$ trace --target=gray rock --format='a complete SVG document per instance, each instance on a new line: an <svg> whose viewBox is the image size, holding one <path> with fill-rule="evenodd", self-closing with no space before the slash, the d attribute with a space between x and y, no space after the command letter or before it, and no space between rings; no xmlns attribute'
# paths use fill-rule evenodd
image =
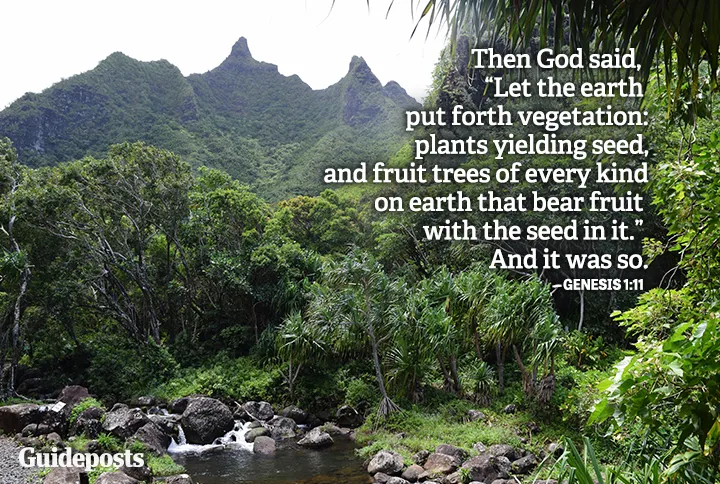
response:
<svg viewBox="0 0 720 484"><path fill-rule="evenodd" d="M48 425L42 424L30 424L25 426L22 431L22 435L26 437L46 435L52 432L52 429Z"/></svg>
<svg viewBox="0 0 720 484"><path fill-rule="evenodd" d="M170 415L148 415L148 419L156 425L166 434L172 436L177 435L178 431L178 425L180 422L181 416L172 414Z"/></svg>
<svg viewBox="0 0 720 484"><path fill-rule="evenodd" d="M96 407L92 407L85 410L79 414L74 424L72 431L73 434L78 435L84 434L88 438L93 439L97 438L103 429L102 422L105 416L105 412L102 408Z"/></svg>
<svg viewBox="0 0 720 484"><path fill-rule="evenodd" d="M181 475L172 476L165 479L164 483L167 484L193 484L193 482L189 475L185 474L181 474Z"/></svg>
<svg viewBox="0 0 720 484"><path fill-rule="evenodd" d="M456 471L462 461L457 457L436 452L429 455L424 465L423 466L426 472L430 473L449 474Z"/></svg>
<svg viewBox="0 0 720 484"><path fill-rule="evenodd" d="M359 427L363 423L364 419L353 407L346 405L339 408L336 414L336 422L340 427L355 428Z"/></svg>
<svg viewBox="0 0 720 484"><path fill-rule="evenodd" d="M124 473L120 472L108 472L101 474L94 484L140 484L140 481L133 478Z"/></svg>
<svg viewBox="0 0 720 484"><path fill-rule="evenodd" d="M51 432L44 437L52 444L57 445L62 443L62 437L58 434L55 432Z"/></svg>
<svg viewBox="0 0 720 484"><path fill-rule="evenodd" d="M462 479L462 474L459 472L455 472L445 477L442 481L443 484L463 484Z"/></svg>
<svg viewBox="0 0 720 484"><path fill-rule="evenodd" d="M43 481L43 484L77 484L78 482L82 484L87 484L89 481L87 474L76 469L72 468L56 468L46 475Z"/></svg>
<svg viewBox="0 0 720 484"><path fill-rule="evenodd" d="M273 407L269 403L265 402L258 402L250 401L245 403L242 407L249 416L257 420L264 421L272 419L274 415Z"/></svg>
<svg viewBox="0 0 720 484"><path fill-rule="evenodd" d="M385 474L392 475L400 473L404 466L403 457L399 454L393 451L382 450L374 455L368 466L368 473L373 475L380 472Z"/></svg>
<svg viewBox="0 0 720 484"><path fill-rule="evenodd" d="M469 410L468 413L468 419L472 422L479 421L483 421L487 420L487 416L484 412L476 410Z"/></svg>
<svg viewBox="0 0 720 484"><path fill-rule="evenodd" d="M183 414L191 400L189 397L183 397L174 400L170 403L169 408L170 413L175 414Z"/></svg>
<svg viewBox="0 0 720 484"><path fill-rule="evenodd" d="M61 392L58 398L58 401L62 402L71 407L75 406L83 400L90 398L90 395L88 389L84 387L76 385L72 385L70 386L66 386Z"/></svg>
<svg viewBox="0 0 720 484"><path fill-rule="evenodd" d="M142 443L152 452L157 455L161 455L165 454L171 442L170 436L163 432L161 428L152 422L148 422L136 432L132 438L134 440Z"/></svg>
<svg viewBox="0 0 720 484"><path fill-rule="evenodd" d="M308 413L298 407L294 406L289 406L285 408L280 412L281 416L294 420L296 424L302 424L306 422L308 418Z"/></svg>
<svg viewBox="0 0 720 484"><path fill-rule="evenodd" d="M119 404L114 406L112 410L105 415L105 419L102 425L104 430L122 439L126 439L130 437L149 421L148 417L138 408L131 409L125 405Z"/></svg>
<svg viewBox="0 0 720 484"><path fill-rule="evenodd" d="M210 444L217 438L222 436L233 428L235 424L231 410L224 404L218 400L205 397L199 397L191 400L181 417L182 426L188 443L199 444Z"/></svg>
<svg viewBox="0 0 720 484"><path fill-rule="evenodd" d="M538 463L537 459L535 455L531 453L513 462L511 468L514 474L528 474L534 470Z"/></svg>
<svg viewBox="0 0 720 484"><path fill-rule="evenodd" d="M317 449L327 447L333 444L335 442L332 438L328 433L323 431L319 426L306 434L302 439L298 441L298 445L305 447Z"/></svg>
<svg viewBox="0 0 720 484"><path fill-rule="evenodd" d="M402 478L408 481L413 482L418 482L419 478L425 471L423 467L419 465L415 464L408 467L402 474Z"/></svg>
<svg viewBox="0 0 720 484"><path fill-rule="evenodd" d="M281 440L295 437L297 433L297 424L293 419L279 416L275 416L266 423L270 426L272 437L277 440Z"/></svg>
<svg viewBox="0 0 720 484"><path fill-rule="evenodd" d="M417 464L421 466L425 463L427 459L430 454L430 452L426 450L422 450L418 452L413 456L413 461Z"/></svg>
<svg viewBox="0 0 720 484"><path fill-rule="evenodd" d="M274 453L276 449L276 445L275 440L269 437L265 436L258 436L254 441L253 448L253 452L258 454L269 455Z"/></svg>
<svg viewBox="0 0 720 484"><path fill-rule="evenodd" d="M36 404L25 403L21 404L9 405L0 408L0 430L9 435L13 435L21 432L27 425L40 423L41 419L40 407Z"/></svg>
<svg viewBox="0 0 720 484"><path fill-rule="evenodd" d="M165 479L165 484L193 484L193 482L189 475L185 474L181 474L181 475L172 476Z"/></svg>
<svg viewBox="0 0 720 484"><path fill-rule="evenodd" d="M497 444L492 446L488 449L488 453L494 456L498 457L502 456L507 458L511 462L515 461L522 457L522 452L507 444Z"/></svg>
<svg viewBox="0 0 720 484"><path fill-rule="evenodd" d="M387 482L387 484L410 484L408 481L400 477L391 477Z"/></svg>
<svg viewBox="0 0 720 484"><path fill-rule="evenodd" d="M473 445L473 449L480 454L486 453L488 449L487 448L483 443L479 442Z"/></svg>
<svg viewBox="0 0 720 484"><path fill-rule="evenodd" d="M381 472L377 472L373 477L374 481L380 484L384 484L388 482L391 478L391 476Z"/></svg>
<svg viewBox="0 0 720 484"><path fill-rule="evenodd" d="M138 467L130 467L123 465L117 470L141 482L148 484L152 484L153 480L153 471L146 465Z"/></svg>
<svg viewBox="0 0 720 484"><path fill-rule="evenodd" d="M548 454L552 455L557 458L561 457L565 450L563 446L557 443L551 443L547 446L547 450Z"/></svg>
<svg viewBox="0 0 720 484"><path fill-rule="evenodd" d="M468 453L464 450L455 446L447 444L439 444L434 452L438 453L443 454L455 457L462 462L468 457Z"/></svg>
<svg viewBox="0 0 720 484"><path fill-rule="evenodd" d="M256 438L263 436L270 436L271 434L270 430L264 427L257 427L247 431L245 434L245 438L246 442L253 443Z"/></svg>
<svg viewBox="0 0 720 484"><path fill-rule="evenodd" d="M510 465L506 457L496 457L489 454L483 454L470 459L463 464L463 468L469 469L470 479L487 483L499 479L505 479L509 477Z"/></svg>
<svg viewBox="0 0 720 484"><path fill-rule="evenodd" d="M509 414L513 414L517 412L517 406L514 404L508 404L503 410L504 413Z"/></svg>

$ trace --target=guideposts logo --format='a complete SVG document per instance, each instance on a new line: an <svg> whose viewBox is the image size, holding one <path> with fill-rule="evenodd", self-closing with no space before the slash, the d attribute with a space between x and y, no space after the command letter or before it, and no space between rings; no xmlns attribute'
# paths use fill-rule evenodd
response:
<svg viewBox="0 0 720 484"><path fill-rule="evenodd" d="M88 473L97 467L103 467L107 468L112 467L118 468L123 467L141 467L145 465L143 454L132 454L128 449L123 453L118 453L114 454L108 453L99 454L87 453L73 453L70 447L59 453L57 448L53 447L50 453L36 453L35 449L31 447L25 447L20 450L18 458L21 466L27 468L31 467L46 468L72 468L81 469Z"/></svg>

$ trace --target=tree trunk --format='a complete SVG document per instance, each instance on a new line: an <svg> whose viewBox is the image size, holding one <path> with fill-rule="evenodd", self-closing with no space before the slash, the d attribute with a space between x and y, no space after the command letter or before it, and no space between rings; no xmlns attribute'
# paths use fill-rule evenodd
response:
<svg viewBox="0 0 720 484"><path fill-rule="evenodd" d="M451 374L453 381L454 392L459 396L462 390L458 372L457 367L457 361L455 355L451 355L449 359L450 364L450 368Z"/></svg>
<svg viewBox="0 0 720 484"><path fill-rule="evenodd" d="M16 394L15 388L17 368L20 356L19 340L22 299L26 293L31 273L30 269L27 267L22 271L20 289L17 297L15 303L13 315L12 338L12 359L11 370L8 388L11 396Z"/></svg>
<svg viewBox="0 0 720 484"><path fill-rule="evenodd" d="M497 342L496 349L497 368L498 374L498 388L500 394L504 393L505 384L504 379L504 361L505 355L502 349L502 345Z"/></svg>
<svg viewBox="0 0 720 484"><path fill-rule="evenodd" d="M523 380L525 394L532 397L535 393L535 382L525 366L520 355L516 345L513 344L512 347L514 356L519 368L520 368Z"/></svg>

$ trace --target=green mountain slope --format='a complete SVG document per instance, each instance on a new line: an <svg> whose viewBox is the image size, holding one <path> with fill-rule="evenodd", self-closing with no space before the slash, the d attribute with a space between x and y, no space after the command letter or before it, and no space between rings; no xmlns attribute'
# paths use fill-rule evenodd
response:
<svg viewBox="0 0 720 484"><path fill-rule="evenodd" d="M49 165L90 155L101 156L112 143L141 140L176 152L196 166L204 165L222 168L242 181L254 185L264 197L276 199L300 193L315 193L321 189L322 170L328 166L347 166L363 161L370 162L388 158L408 139L403 127L403 111L419 105L395 82L383 86L362 58L353 57L347 76L325 90L313 90L297 76L284 76L278 72L277 66L255 60L249 51L246 39L241 38L233 47L229 56L216 68L208 72L184 77L178 69L167 61L141 62L119 53L112 54L94 69L62 81L39 94L28 93L0 113L0 136L7 136L13 141L23 161L32 166Z"/></svg>

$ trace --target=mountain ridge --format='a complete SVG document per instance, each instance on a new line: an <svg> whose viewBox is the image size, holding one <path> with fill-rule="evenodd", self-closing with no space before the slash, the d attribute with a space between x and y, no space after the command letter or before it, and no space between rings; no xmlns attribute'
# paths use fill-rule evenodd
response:
<svg viewBox="0 0 720 484"><path fill-rule="evenodd" d="M31 166L50 165L87 156L103 156L110 144L125 141L142 141L177 152L195 166L205 165L224 169L237 178L252 185L269 200L301 193L314 194L321 189L322 172L326 166L348 166L364 161L370 162L388 158L408 140L403 128L402 115L406 109L417 109L420 105L396 82L381 83L362 57L354 56L344 77L327 88L314 90L297 75L284 76L276 65L257 60L252 55L246 38L241 37L233 46L228 56L216 67L204 73L185 76L168 60L139 61L119 52L111 53L93 69L61 81L38 93L27 93L0 112L0 135L12 139L22 161Z"/></svg>

